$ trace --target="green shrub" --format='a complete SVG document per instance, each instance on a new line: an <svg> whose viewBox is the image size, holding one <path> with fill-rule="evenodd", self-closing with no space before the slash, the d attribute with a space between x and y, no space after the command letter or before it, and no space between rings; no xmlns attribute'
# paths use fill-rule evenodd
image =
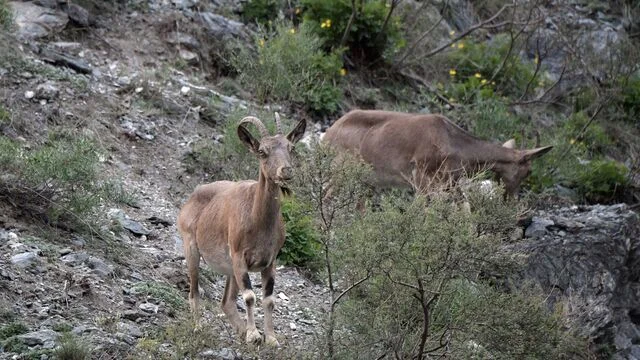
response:
<svg viewBox="0 0 640 360"><path fill-rule="evenodd" d="M175 287L158 282L146 281L148 282L141 282L134 285L133 289L136 293L145 295L163 301L174 310L182 310L186 308L186 301Z"/></svg>
<svg viewBox="0 0 640 360"><path fill-rule="evenodd" d="M573 145L576 146L585 151L586 154L593 156L603 153L612 142L611 138L607 135L603 127L598 122L594 121L589 124L589 119L584 112L572 113L565 123L561 132L566 140Z"/></svg>
<svg viewBox="0 0 640 360"><path fill-rule="evenodd" d="M453 66L449 71L451 78L456 82L464 82L471 78L475 78L477 73L482 77L478 80L487 79L490 85L495 82L496 91L510 95L514 93L520 95L531 81L532 87L544 85L544 81L539 74L534 77L536 66L522 60L516 50L509 53L511 39L503 34L494 37L491 41L483 42L478 42L471 40L461 40L457 43L452 45L455 49L448 55Z"/></svg>
<svg viewBox="0 0 640 360"><path fill-rule="evenodd" d="M286 241L279 254L279 259L283 264L304 267L308 268L313 270L318 267L319 256L321 252L320 243L312 219L309 215L309 209L299 200L292 196L283 199L282 206L282 213L286 226Z"/></svg>
<svg viewBox="0 0 640 360"><path fill-rule="evenodd" d="M3 348L5 352L24 353L28 351L29 347L25 344L23 340L22 340L16 336L15 336L8 338L1 343Z"/></svg>
<svg viewBox="0 0 640 360"><path fill-rule="evenodd" d="M53 354L55 359L62 360L86 360L91 358L91 353L89 347L75 336L68 332L62 335L60 339L60 345L54 350Z"/></svg>
<svg viewBox="0 0 640 360"><path fill-rule="evenodd" d="M20 144L0 135L0 164L5 170L5 177L0 180L0 192L8 193L22 206L28 206L30 210L40 209L47 217L49 223L56 223L64 214L66 220L80 227L90 225L87 221L94 215L97 207L107 201L131 203L133 199L118 185L101 178L99 170L98 152L95 143L89 139L62 134L53 134L44 145L31 149L23 149Z"/></svg>
<svg viewBox="0 0 640 360"><path fill-rule="evenodd" d="M263 102L270 101L290 102L305 106L308 110L321 114L330 114L336 112L342 98L342 91L339 86L342 68L342 62L338 53L325 54L320 48L320 39L304 25L297 29L285 24L278 24L273 33L263 34L257 39L257 57L245 49L238 52L234 61L240 73L240 82L253 89L259 101Z"/></svg>
<svg viewBox="0 0 640 360"><path fill-rule="evenodd" d="M358 11L347 34L346 41L343 45L347 47L347 51L353 59L359 60L363 63L378 59L386 54L390 56L405 45L402 35L398 18L392 15L384 28L385 21L390 10L386 1L372 0L365 0L357 3ZM352 14L352 0L302 0L304 15L304 21L322 40L326 50L334 50L339 47Z"/></svg>
<svg viewBox="0 0 640 360"><path fill-rule="evenodd" d="M8 1L6 0L0 0L0 29L7 31L8 30L13 26L13 14Z"/></svg>
<svg viewBox="0 0 640 360"><path fill-rule="evenodd" d="M580 167L577 173L574 185L577 190L587 201L594 202L610 202L617 199L624 191L629 181L627 167L613 160L595 159Z"/></svg>
<svg viewBox="0 0 640 360"><path fill-rule="evenodd" d="M640 124L640 73L637 73L632 76L619 81L621 89L619 93L620 99L620 106L622 111L618 112L623 121L628 121L636 124Z"/></svg>
<svg viewBox="0 0 640 360"><path fill-rule="evenodd" d="M513 138L517 144L523 144L522 131L529 128L529 121L512 113L507 106L501 99L493 98L484 100L477 100L471 105L461 106L455 110L453 117L464 123L472 134L488 141L496 142L497 141L503 142Z"/></svg>
<svg viewBox="0 0 640 360"><path fill-rule="evenodd" d="M16 321L13 322L9 323L0 327L0 340L4 340L16 335L24 334L29 330L23 323Z"/></svg>
<svg viewBox="0 0 640 360"><path fill-rule="evenodd" d="M505 273L506 267L517 267L515 260L499 253L505 235L513 231L519 208L510 202L503 202L500 197L477 193L470 197L471 213L455 203L452 193L436 193L428 202L420 197L414 200L391 199L383 203L381 211L371 212L336 234L340 243L337 271L344 277L345 289L363 278L358 290L347 293L345 303L339 307L338 329L343 326L348 330L340 333L342 337L336 344L346 344L338 349L342 358L366 359L379 358L386 353L402 353L404 358L425 358L433 355L454 358L486 358L509 359L546 358L560 358L571 354L576 348L565 345L574 342L581 344L582 340L564 331L564 324L547 311L539 291L505 293L477 279L479 273ZM485 356L472 352L481 350ZM421 343L425 352L419 353Z"/></svg>
<svg viewBox="0 0 640 360"><path fill-rule="evenodd" d="M278 0L250 0L245 2L241 11L241 18L246 23L255 22L262 25L267 25L271 21L277 18L278 12Z"/></svg>

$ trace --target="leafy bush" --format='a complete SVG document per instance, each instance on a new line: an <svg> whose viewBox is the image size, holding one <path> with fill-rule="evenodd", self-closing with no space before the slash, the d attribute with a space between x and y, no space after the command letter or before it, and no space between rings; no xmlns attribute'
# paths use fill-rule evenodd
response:
<svg viewBox="0 0 640 360"><path fill-rule="evenodd" d="M319 256L321 251L319 239L313 224L313 220L309 215L309 209L301 202L291 195L283 199L282 206L282 213L286 226L286 241L279 254L279 260L284 264L305 267L313 270L318 267Z"/></svg>
<svg viewBox="0 0 640 360"><path fill-rule="evenodd" d="M378 59L387 53L393 53L405 45L402 36L398 17L392 16L385 25L390 8L386 6L387 1L365 0L357 4L357 12L347 33L346 41L342 45L346 46L350 55L355 59L360 59L363 63ZM303 0L304 21L322 40L326 50L339 49L352 14L352 0Z"/></svg>
<svg viewBox="0 0 640 360"><path fill-rule="evenodd" d="M277 18L278 12L278 0L250 0L245 2L241 11L241 18L246 23L255 22L259 24L265 25L269 22Z"/></svg>
<svg viewBox="0 0 640 360"><path fill-rule="evenodd" d="M90 351L89 347L70 332L66 332L61 336L60 341L60 345L54 351L54 355L56 359L61 360L85 360L90 359Z"/></svg>
<svg viewBox="0 0 640 360"><path fill-rule="evenodd" d="M579 168L574 185L576 189L587 200L593 202L610 202L620 196L624 191L629 182L628 175L628 169L624 165L613 160L595 159Z"/></svg>
<svg viewBox="0 0 640 360"><path fill-rule="evenodd" d="M4 30L8 30L12 27L13 23L13 14L8 1L6 0L0 0L0 29Z"/></svg>
<svg viewBox="0 0 640 360"><path fill-rule="evenodd" d="M287 101L306 106L309 110L321 114L330 114L336 112L342 98L342 91L338 86L341 78L342 62L338 53L325 54L321 49L320 39L306 26L302 26L297 30L285 24L278 24L272 33L262 34L257 40L258 55L256 56L245 49L238 52L234 61L240 73L240 81L249 87L253 88L259 101Z"/></svg>
<svg viewBox="0 0 640 360"><path fill-rule="evenodd" d="M623 120L638 124L640 124L640 73L633 74L633 76L619 80L621 89L619 93L620 99L619 99L621 110L619 113Z"/></svg>
<svg viewBox="0 0 640 360"><path fill-rule="evenodd" d="M517 144L521 144L525 139L522 139L522 131L528 129L529 125L528 121L512 113L504 102L497 98L482 100L476 100L473 105L461 106L454 111L453 117L464 123L471 133L488 141L499 141L503 142L513 138Z"/></svg>
<svg viewBox="0 0 640 360"><path fill-rule="evenodd" d="M0 164L6 172L0 180L0 194L9 194L18 205L27 207L33 212L42 212L50 223L56 223L64 214L69 222L80 227L88 225L87 219L94 215L97 207L106 201L129 203L134 200L116 184L100 178L98 155L95 144L90 139L61 134L53 134L43 146L33 149L24 149L17 143L0 135Z"/></svg>
<svg viewBox="0 0 640 360"><path fill-rule="evenodd" d="M0 340L4 340L16 335L24 334L29 330L23 323L16 321L13 322L9 323L0 327Z"/></svg>
<svg viewBox="0 0 640 360"><path fill-rule="evenodd" d="M495 82L496 90L506 94L521 93L530 82L533 86L538 86L542 80L539 75L535 75L535 68L533 64L523 61L515 50L510 53L511 39L502 34L494 37L490 42L476 42L469 40L461 40L457 43L452 45L455 49L449 55L453 67L449 70L454 82L464 82L478 74L481 76L480 83L484 78L489 82Z"/></svg>
<svg viewBox="0 0 640 360"><path fill-rule="evenodd" d="M565 345L574 342L581 345L582 341L563 331L563 324L546 309L537 291L504 293L477 279L479 273L501 271L494 264L516 266L515 260L500 255L499 249L505 234L513 230L518 207L495 196L480 193L470 197L471 212L455 204L450 193L433 194L428 204L423 197L407 202L397 199L386 200L380 212L370 212L347 228L336 234L340 243L338 270L345 279L344 289L358 284L356 290L347 293L345 303L339 307L339 326L346 327L338 344L349 344L339 349L340 357L365 359L380 358L389 353L403 354L402 358L421 358L430 357L515 359L520 358L571 358L578 347Z"/></svg>

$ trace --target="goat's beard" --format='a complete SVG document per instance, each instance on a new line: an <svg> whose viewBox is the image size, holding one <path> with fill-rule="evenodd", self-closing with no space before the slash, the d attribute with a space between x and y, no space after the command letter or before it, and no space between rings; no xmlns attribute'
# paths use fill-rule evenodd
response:
<svg viewBox="0 0 640 360"><path fill-rule="evenodd" d="M283 195L286 197L290 196L292 193L291 189L288 186L284 185L280 185L280 189Z"/></svg>

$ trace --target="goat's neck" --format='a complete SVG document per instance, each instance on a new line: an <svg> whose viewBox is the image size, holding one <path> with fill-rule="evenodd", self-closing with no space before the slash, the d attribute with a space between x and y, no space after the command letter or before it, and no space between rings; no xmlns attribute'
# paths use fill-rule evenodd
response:
<svg viewBox="0 0 640 360"><path fill-rule="evenodd" d="M273 223L277 219L280 212L280 186L273 181L267 178L264 173L260 171L259 179L257 185L252 210L252 216L257 222L261 222L267 224Z"/></svg>

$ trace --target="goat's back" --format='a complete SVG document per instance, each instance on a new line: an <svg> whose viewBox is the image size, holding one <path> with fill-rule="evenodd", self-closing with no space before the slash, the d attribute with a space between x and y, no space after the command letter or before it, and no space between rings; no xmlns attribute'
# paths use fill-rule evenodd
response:
<svg viewBox="0 0 640 360"><path fill-rule="evenodd" d="M373 166L376 173L375 183L379 186L407 186L405 175L409 176L417 162L428 168L437 168L439 163L450 151L450 134L463 131L443 116L427 114L413 114L394 112L370 110L355 110L346 114L327 130L323 140L343 150L349 151L359 156L365 161Z"/></svg>

